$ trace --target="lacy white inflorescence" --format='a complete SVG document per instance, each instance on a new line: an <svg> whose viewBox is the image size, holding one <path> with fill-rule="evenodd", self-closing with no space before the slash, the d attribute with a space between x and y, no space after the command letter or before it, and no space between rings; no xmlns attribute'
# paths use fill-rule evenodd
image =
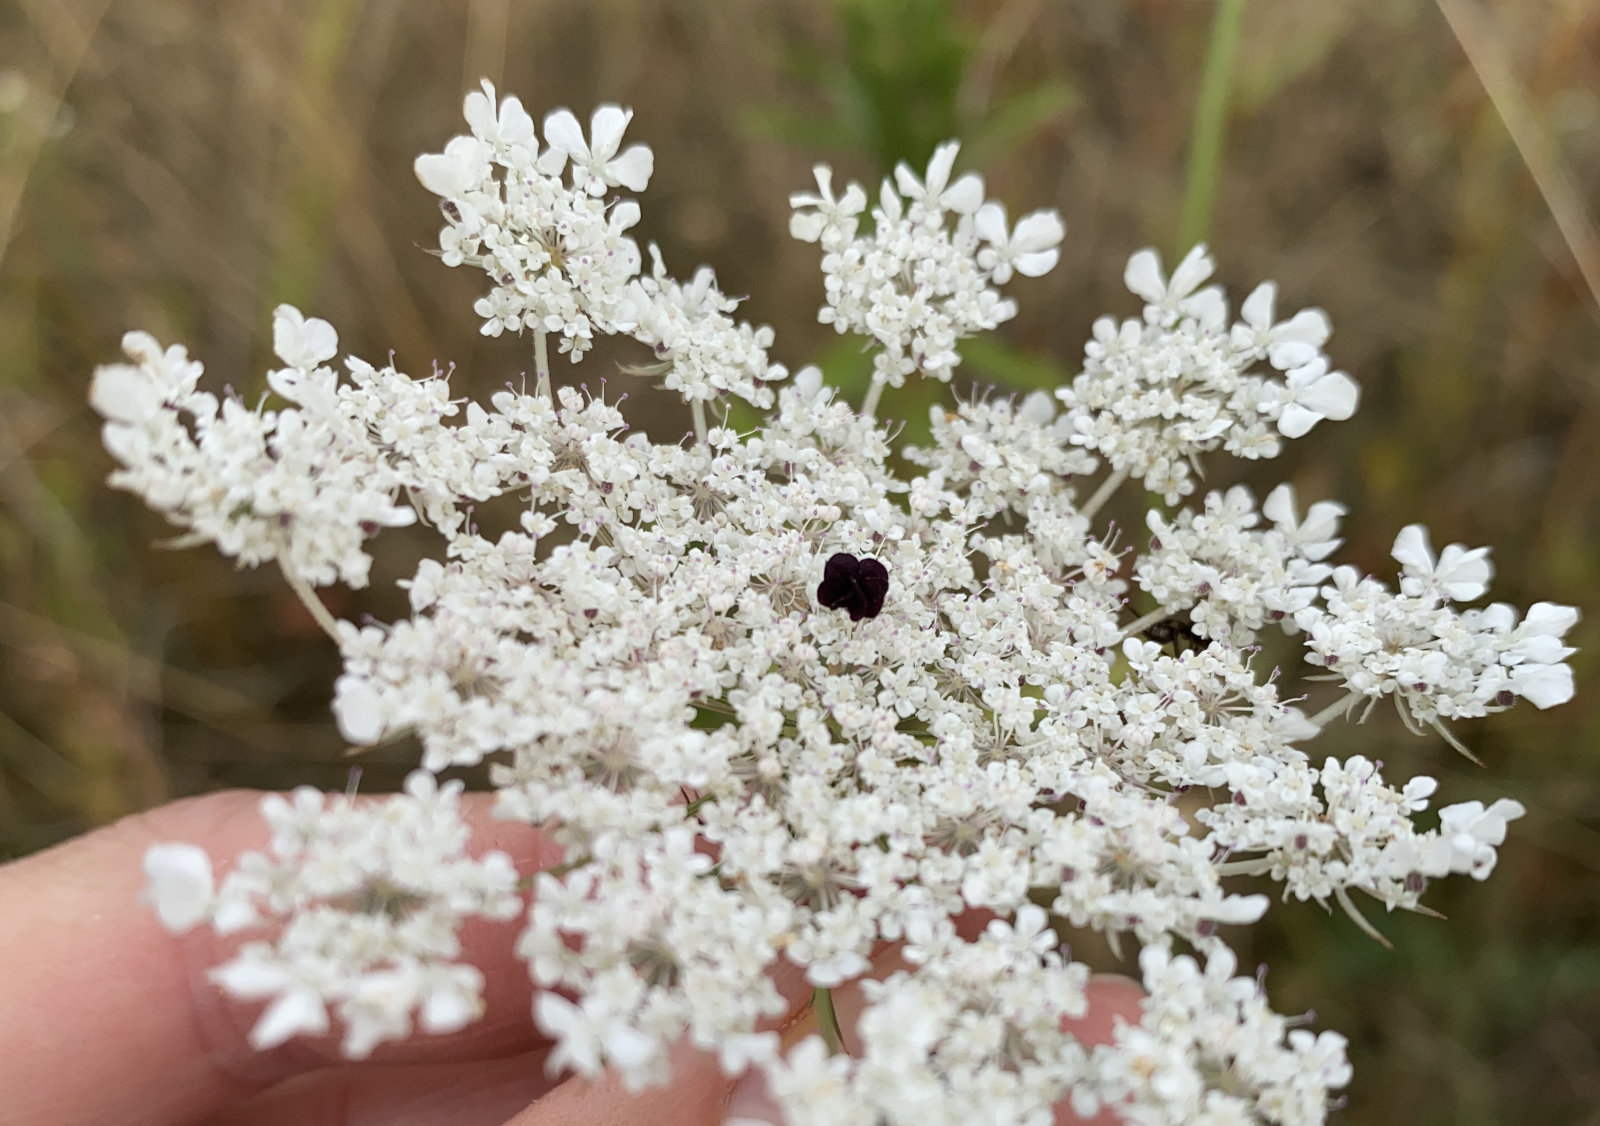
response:
<svg viewBox="0 0 1600 1126"><path fill-rule="evenodd" d="M629 113L602 106L587 136L566 110L536 127L518 101L486 86L465 101L471 134L416 162L421 182L442 198L444 262L484 270L483 331L531 336L537 386L463 402L440 374L420 380L338 354L332 327L279 308L270 398L257 406L197 389L200 365L140 332L125 338L129 363L99 369L91 391L123 487L241 563L276 562L333 633L344 657L332 709L352 744L417 737L422 768L394 799L268 798L272 853L245 855L216 890L208 859L191 846L161 845L147 859L153 901L169 926L271 927L214 975L225 991L269 1002L255 1034L262 1047L341 1021L347 1052L472 1019L483 983L455 945L461 920L519 910L507 858L467 854L456 789L433 775L489 759L500 816L538 826L566 849L566 863L535 878L519 948L540 990L534 1018L558 1044L553 1061L588 1075L613 1066L633 1086L663 1081L677 1039L717 1052L729 1072L760 1068L792 1124L1047 1123L1053 1102L1116 1106L1131 1123L1315 1123L1350 1074L1338 1033L1291 1028L1236 965L1217 928L1259 920L1269 897L1230 890L1230 879L1266 875L1298 898L1416 909L1430 879L1489 873L1518 803L1449 805L1424 829L1432 778L1385 779L1375 761L1310 757L1319 727L1389 697L1413 729L1571 696L1568 606L1459 608L1487 591L1485 552L1431 548L1420 525L1397 536L1398 590L1332 562L1342 507L1234 488L1181 511L1151 510L1145 551L1119 549L1095 514L1128 477L1176 504L1193 491L1195 458L1216 449L1256 459L1355 407L1356 385L1321 355L1330 325L1318 310L1278 320L1270 282L1249 295L1234 322L1198 247L1166 278L1152 250L1133 255L1126 276L1143 312L1097 323L1079 377L1055 394L964 402L934 412L930 446L898 449L874 416L881 391L916 373L949 380L963 339L1014 315L1000 285L1051 269L1064 228L1052 211L1008 223L975 174L950 180L956 145L941 146L922 178L901 166L872 209L858 185L795 195L792 232L822 250L826 322L875 348L875 377L864 409L768 358L771 330L738 323L708 268L681 284L629 237L653 163L648 148L620 146ZM549 381L547 339L579 362L599 335L641 342L639 366L690 402L697 434L677 443L628 432L615 405ZM868 1005L845 1055L814 1036L785 1050L772 1027L786 1007L770 971L787 960L821 990L859 978L884 943L901 942L904 970L865 987ZM420 520L443 542L406 583L413 616L380 626L333 622L310 588L367 582L369 537ZM1097 1048L1079 1044L1062 1021L1084 1011L1087 972L1062 942L1077 927L1143 947L1144 1019ZM1300 685L1256 657L1263 630L1290 634L1337 697L1308 719ZM468 512L498 496L517 506L517 528L489 539ZM747 433L727 424L730 397L767 412Z"/></svg>

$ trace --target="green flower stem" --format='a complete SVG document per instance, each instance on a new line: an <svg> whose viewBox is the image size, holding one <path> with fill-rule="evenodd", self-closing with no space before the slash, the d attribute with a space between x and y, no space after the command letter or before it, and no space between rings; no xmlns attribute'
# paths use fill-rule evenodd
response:
<svg viewBox="0 0 1600 1126"><path fill-rule="evenodd" d="M1205 60L1192 131L1185 192L1180 219L1176 255L1180 256L1207 237L1216 191L1230 99L1230 87L1245 0L1218 0Z"/></svg>
<svg viewBox="0 0 1600 1126"><path fill-rule="evenodd" d="M843 1052L843 1041L830 989L818 987L814 989L812 1003L818 1019L818 1028L831 1055Z"/></svg>

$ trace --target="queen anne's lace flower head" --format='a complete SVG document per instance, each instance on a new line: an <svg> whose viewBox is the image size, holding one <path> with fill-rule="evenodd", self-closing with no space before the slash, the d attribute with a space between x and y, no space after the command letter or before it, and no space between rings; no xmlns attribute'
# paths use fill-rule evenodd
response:
<svg viewBox="0 0 1600 1126"><path fill-rule="evenodd" d="M567 110L545 117L486 86L467 97L468 133L417 161L420 181L442 200L441 257L489 278L483 330L532 336L536 386L503 388L483 403L453 394L446 375L412 378L351 356L340 362L333 328L288 307L277 310L273 342L282 366L255 407L198 389L201 370L183 350L131 333L127 363L101 368L90 396L120 467L114 476L186 532L248 565L275 562L340 648L332 708L342 734L358 747L415 736L423 765L400 797L362 802L303 792L266 800L270 850L238 857L218 885L209 858L184 845L149 851L148 896L173 929L204 923L251 940L215 973L230 993L265 1003L254 1037L260 1045L342 1027L346 1051L364 1055L378 1042L471 1021L484 983L460 958L457 928L522 912L509 859L472 856L457 799L436 773L487 762L499 816L536 826L566 851L561 867L537 876L518 948L538 988L537 1026L554 1042L552 1064L587 1075L614 1067L632 1087L670 1075L668 1046L686 1036L734 1074L756 1067L792 1123L1048 1123L1055 1103L1109 1104L1132 1122L1315 1123L1349 1076L1341 1038L1273 1015L1256 980L1236 976L1223 928L1251 925L1270 909L1236 877L1270 877L1286 895L1338 905L1369 930L1354 895L1417 910L1432 879L1487 876L1521 806L1511 799L1446 805L1427 822L1438 783L1369 760L1311 755L1319 730L1386 697L1415 730L1436 731L1527 698L1540 708L1572 696L1571 607L1471 606L1488 592L1486 551L1453 545L1435 554L1419 524L1396 539L1397 589L1339 562L1341 505L1241 487L1149 512L1147 543L1126 545L1096 517L1111 491L1133 476L1174 505L1193 490L1200 456L1274 455L1321 420L1347 418L1357 402L1350 377L1330 369L1326 316L1315 309L1280 320L1266 282L1246 298L1235 321L1202 247L1166 275L1152 250L1129 260L1127 287L1145 303L1140 316L1099 321L1072 386L1019 399L990 394L935 408L920 447L874 417L883 389L917 374L948 380L961 350L1016 310L999 288L1052 269L1064 231L1058 215L1036 210L1014 224L942 145L922 172L905 165L871 206L856 185L836 190L830 169L792 199L791 233L821 249L825 300L820 318L874 352L875 382L859 410L805 366L787 380L770 329L737 322L709 267L676 281L655 249L648 274L630 233L652 168L649 149L623 144L630 111L602 106L586 132ZM550 382L549 340L577 360L604 334L635 343L625 363L689 403L696 436L680 443L629 432L615 403ZM1086 928L1138 948L1149 997L1139 1021L1089 1050L1061 1022L1085 1009L1087 971L1063 938ZM878 948L901 942L905 969L863 985L864 1009L849 1054L813 1037L787 1047L769 1030L786 1006L771 971L781 962L823 991L858 980ZM385 528L421 521L443 542L401 584L410 612L391 622L334 622L312 588L366 582L366 540ZM1264 633L1301 643L1325 686L1265 660ZM468 515L494 500L515 514L491 536ZM731 426L730 398L765 413L743 433ZM993 920L974 938L954 920L973 909Z"/></svg>

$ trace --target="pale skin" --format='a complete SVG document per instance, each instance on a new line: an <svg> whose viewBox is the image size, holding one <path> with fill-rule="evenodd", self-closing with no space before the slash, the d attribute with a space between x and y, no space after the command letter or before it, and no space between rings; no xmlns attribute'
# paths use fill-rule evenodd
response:
<svg viewBox="0 0 1600 1126"><path fill-rule="evenodd" d="M487 976L485 1018L461 1033L391 1044L360 1065L340 1060L336 1040L296 1041L268 1053L255 1052L245 1040L260 1007L227 1001L205 977L221 950L205 929L174 938L137 899L144 850L155 841L189 841L205 847L225 871L227 857L265 843L256 794L233 791L166 805L0 869L0 1093L0 1126L190 1126L719 1126L728 1112L733 1083L722 1076L713 1058L683 1046L675 1051L671 1087L630 1095L619 1082L545 1074L550 1046L530 1021L532 991L525 966L512 955L517 923L482 925L466 934L467 955ZM526 875L559 862L559 849L530 829L491 820L480 802L472 809L476 846L506 850ZM1090 1013L1070 1026L1086 1043L1109 1040L1116 1020L1138 1020L1139 990L1127 979L1098 976L1090 986ZM797 1005L779 1024L786 1040L799 1039L815 1027L799 972L782 971L778 985ZM848 986L835 993L847 1049L860 994ZM880 976L897 966L897 952L886 948L873 963ZM1064 1108L1057 1110L1058 1126L1084 1123ZM740 1114L761 1108L741 1095ZM1103 1112L1094 1126L1117 1121Z"/></svg>

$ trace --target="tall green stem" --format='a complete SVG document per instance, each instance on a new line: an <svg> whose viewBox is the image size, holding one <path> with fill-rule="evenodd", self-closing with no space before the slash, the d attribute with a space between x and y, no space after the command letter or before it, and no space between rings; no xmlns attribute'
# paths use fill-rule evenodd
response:
<svg viewBox="0 0 1600 1126"><path fill-rule="evenodd" d="M1192 131L1185 192L1179 226L1179 245L1174 250L1179 256L1207 237L1215 198L1229 107L1231 81L1245 0L1218 0L1207 51Z"/></svg>

